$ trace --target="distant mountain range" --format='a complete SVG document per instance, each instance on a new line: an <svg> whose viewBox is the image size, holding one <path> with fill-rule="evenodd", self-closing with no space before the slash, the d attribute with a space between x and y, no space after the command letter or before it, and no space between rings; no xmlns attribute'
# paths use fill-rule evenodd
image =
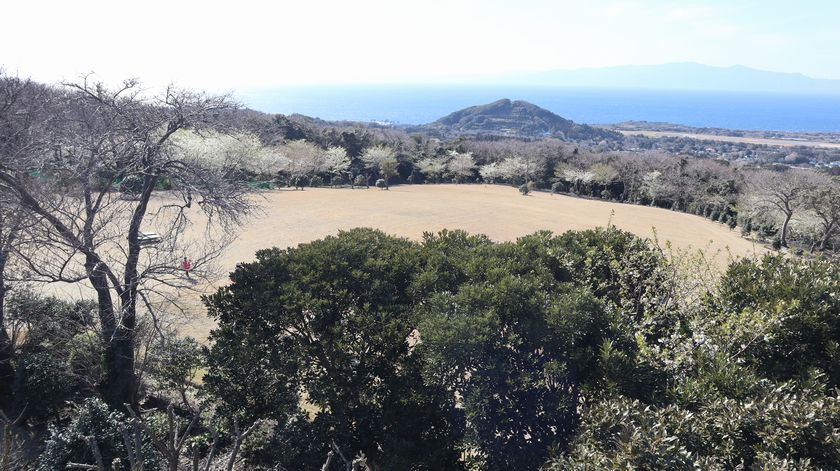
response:
<svg viewBox="0 0 840 471"><path fill-rule="evenodd" d="M519 137L541 137L550 136L573 140L588 140L621 139L618 133L573 122L529 102L516 100L502 99L488 104L469 107L452 113L420 128L448 135L471 134L518 136Z"/></svg>
<svg viewBox="0 0 840 471"><path fill-rule="evenodd" d="M840 80L817 79L796 73L784 73L765 71L742 66L719 67L687 62L656 65L636 65L568 70L558 70L535 73L510 75L502 77L487 78L491 82L521 85L620 88L672 90L703 90L753 92L840 94Z"/></svg>

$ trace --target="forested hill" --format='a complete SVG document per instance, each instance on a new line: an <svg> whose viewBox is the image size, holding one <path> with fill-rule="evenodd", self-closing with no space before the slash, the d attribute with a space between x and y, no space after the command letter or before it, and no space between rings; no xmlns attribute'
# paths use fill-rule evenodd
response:
<svg viewBox="0 0 840 471"><path fill-rule="evenodd" d="M529 137L553 136L573 140L589 140L622 139L617 133L573 122L529 102L516 100L502 99L488 104L469 107L452 113L424 127L441 131L445 134L494 134Z"/></svg>

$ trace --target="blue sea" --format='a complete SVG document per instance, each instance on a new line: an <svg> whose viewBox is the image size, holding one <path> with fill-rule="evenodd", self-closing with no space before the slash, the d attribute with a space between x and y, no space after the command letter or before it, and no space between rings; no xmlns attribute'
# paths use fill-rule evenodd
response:
<svg viewBox="0 0 840 471"><path fill-rule="evenodd" d="M743 93L735 92L575 88L523 86L411 85L306 86L244 91L237 94L237 98L251 108L270 113L297 113L329 120L386 121L401 124L422 124L431 122L454 111L470 106L488 103L503 98L526 100L579 123L604 124L633 120L666 122L698 127L713 127L748 130L768 130L814 132L840 132L840 95Z"/></svg>

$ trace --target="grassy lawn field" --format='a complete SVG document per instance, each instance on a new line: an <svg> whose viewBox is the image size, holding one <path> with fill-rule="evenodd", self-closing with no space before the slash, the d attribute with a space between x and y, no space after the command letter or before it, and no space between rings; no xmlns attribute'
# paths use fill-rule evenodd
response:
<svg viewBox="0 0 840 471"><path fill-rule="evenodd" d="M233 270L237 262L252 261L257 250L273 247L287 248L356 227L372 227L393 235L419 240L425 232L435 232L445 229L462 229L474 234L484 234L497 241L509 241L539 230L549 230L555 233L613 225L642 237L656 238L662 247L668 242L676 250L687 251L703 250L713 263L723 269L730 259L764 253L765 248L741 237L739 231L701 217L657 208L534 192L527 196L520 195L516 188L500 185L465 184L393 186L390 190L311 188L302 191L284 190L264 192L259 195L260 210L243 226L237 238L216 261L219 271L225 274ZM170 309L176 313L166 318L182 333L203 341L214 324L207 316L199 297L228 282L226 274L211 283L198 283L195 291L185 291L178 298L179 309ZM45 292L71 298L94 297L93 291L84 284L52 285L44 288ZM202 217L192 217L197 223L187 233L188 238L199 240L204 237ZM160 199L152 201L152 207L168 201Z"/></svg>
<svg viewBox="0 0 840 471"><path fill-rule="evenodd" d="M740 237L739 231L697 216L657 208L583 199L538 192L522 197L515 188L498 185L451 185L408 185L392 187L389 191L374 189L339 189L319 188L300 191L276 191L264 193L261 214L253 218L219 261L223 268L232 270L236 263L252 260L256 250L269 247L290 247L355 227L373 227L394 235L415 239L421 238L424 231L438 231L444 229L463 229L471 233L482 233L497 241L507 241L543 229L558 233L612 224L643 237L654 237L654 230L661 245L668 241L677 249L705 249L720 266L724 266L730 257L748 256L765 251L762 247ZM184 333L203 340L212 327L212 321L206 318L196 292L183 296L189 317L180 321Z"/></svg>

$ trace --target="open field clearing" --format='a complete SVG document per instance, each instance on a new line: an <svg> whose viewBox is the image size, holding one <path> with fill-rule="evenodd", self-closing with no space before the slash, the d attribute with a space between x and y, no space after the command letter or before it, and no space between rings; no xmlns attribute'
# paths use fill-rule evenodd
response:
<svg viewBox="0 0 840 471"><path fill-rule="evenodd" d="M657 208L534 192L527 196L521 196L515 187L499 185L463 184L411 185L396 186L387 191L376 189L354 189L308 188L302 191L284 190L264 192L259 195L260 209L242 229L237 238L215 262L220 272L225 274L233 270L237 262L252 261L257 250L273 247L288 248L356 227L372 227L393 235L419 240L425 232L435 232L445 229L461 229L474 234L484 234L496 241L510 241L539 230L549 230L555 233L605 226L609 223L642 237L656 238L663 247L667 242L678 251L695 251L701 249L722 269L732 257L749 256L765 252L765 248L741 237L739 231L698 216ZM170 320L183 334L204 340L214 323L207 317L199 296L227 282L225 275L209 284L197 284L197 291L185 291L177 302L187 315L176 315ZM46 291L69 297L93 297L93 291L82 284L50 286ZM187 231L186 238L198 241L205 237L203 216L192 214L193 226ZM152 206L171 201L159 197Z"/></svg>
<svg viewBox="0 0 840 471"><path fill-rule="evenodd" d="M559 233L608 225L610 221L617 226L643 237L653 237L654 229L661 244L668 240L677 249L704 249L715 255L715 261L723 267L730 256L747 256L765 251L762 247L740 237L738 231L696 216L657 208L575 198L539 192L523 197L513 187L484 185L409 185L392 187L388 192L375 189L307 189L303 191L274 191L263 194L262 213L248 224L219 261L222 267L232 270L236 263L252 260L257 249L276 246L285 248L333 234L340 230L363 226L378 228L390 234L416 239L421 238L424 231L438 231L444 229L463 229L471 233L482 233L497 241L507 241L543 229ZM184 333L203 339L212 327L212 321L206 318L197 293L187 293L185 297L189 318L181 329Z"/></svg>
<svg viewBox="0 0 840 471"><path fill-rule="evenodd" d="M622 129L621 133L628 136L639 135L653 138L666 137L689 138L699 140L740 143L762 145L789 147L801 147L799 146L822 148L840 148L840 143L836 142L797 140L750 137L729 136L710 134L702 134L675 132L659 131L623 131Z"/></svg>

